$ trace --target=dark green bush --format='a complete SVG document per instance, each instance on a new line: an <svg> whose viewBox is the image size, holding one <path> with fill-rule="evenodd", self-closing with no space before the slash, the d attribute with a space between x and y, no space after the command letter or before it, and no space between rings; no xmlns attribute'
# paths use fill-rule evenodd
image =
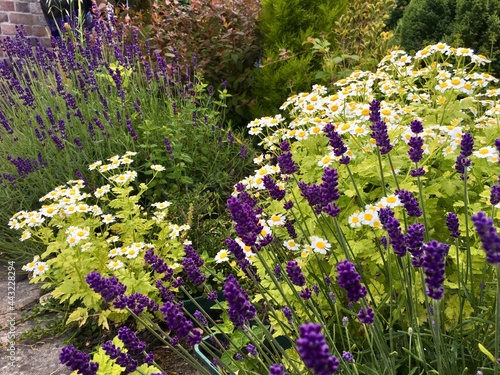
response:
<svg viewBox="0 0 500 375"><path fill-rule="evenodd" d="M492 63L490 67L495 75L500 76L500 65L498 58L500 47L500 0L413 0L405 7L406 0L401 0L398 9L392 14L393 18L391 25L395 27L395 20L403 8L404 10L403 16L398 23L395 42L408 52L417 50L427 43L441 41L466 47L471 48L478 54L482 54L492 59Z"/></svg>
<svg viewBox="0 0 500 375"><path fill-rule="evenodd" d="M500 76L500 62L497 60L500 53L500 0L457 0L456 13L455 21L453 25L452 32L459 37L463 45L474 49L476 53L485 55L493 59L491 67L496 76Z"/></svg>
<svg viewBox="0 0 500 375"><path fill-rule="evenodd" d="M456 0L412 0L406 8L401 20L399 42L402 48L409 52L418 50L428 42L446 41L442 38L451 34L455 17L455 5Z"/></svg>

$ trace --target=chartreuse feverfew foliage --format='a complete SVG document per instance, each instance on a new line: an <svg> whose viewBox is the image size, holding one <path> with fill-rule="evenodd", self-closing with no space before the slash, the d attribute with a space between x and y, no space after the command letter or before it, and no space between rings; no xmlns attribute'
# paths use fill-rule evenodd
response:
<svg viewBox="0 0 500 375"><path fill-rule="evenodd" d="M231 273L225 276L223 291L225 301L215 303L222 319L214 319L204 309L190 313L171 295L162 301L163 325L155 325L143 311L134 315L149 331L197 367L201 373L240 374L429 374L498 374L500 353L500 238L494 224L499 220L500 186L498 179L500 145L496 79L480 70L489 60L465 48L454 49L441 42L410 55L398 50L382 59L376 72L358 71L336 83L331 94L322 85L289 98L281 107L283 114L254 120L249 124L250 132L260 138L264 152L255 158L256 172L239 182L227 204L233 220L235 235L226 239L226 246L216 257L217 262L228 261ZM126 287L94 272L86 276L91 289L101 293L105 301L134 314L123 302L132 297ZM78 362L82 372L95 373L100 361L92 362L87 354L64 347L64 364L73 365L70 355L87 360ZM215 272L194 257L186 278L194 282ZM184 345L196 345L213 363L212 371L200 366ZM140 363L151 363L146 352L132 357L123 356L118 359L134 370ZM125 348L145 347L128 333ZM162 278L165 272L159 264L149 262L157 278ZM116 348L107 343L102 346L110 358L116 358Z"/></svg>
<svg viewBox="0 0 500 375"><path fill-rule="evenodd" d="M151 183L165 167L152 164L153 178L147 183L141 183L137 192L132 185L138 174L130 168L135 152L129 152L122 156L117 155L109 159L109 163L95 162L88 169L102 176L106 183L92 191L86 188L83 180L73 180L57 187L40 198L43 207L34 211L20 211L9 220L9 227L22 232L21 241L40 243L46 247L46 251L22 268L33 273L32 283L43 283L43 288L53 289L50 295L61 302L68 301L75 311L68 317L67 323L75 321L83 325L92 314L97 314L98 324L108 328L108 320L119 321L128 317L122 311L102 305L100 298L89 288L85 280L88 273L98 271L105 275L114 275L132 292L138 292L158 301L158 290L154 287L155 280L144 267L144 253L154 248L179 273L182 269L181 262L184 257L183 243L190 225L180 225L167 220L169 202L157 202L146 208L141 205L141 200Z"/></svg>

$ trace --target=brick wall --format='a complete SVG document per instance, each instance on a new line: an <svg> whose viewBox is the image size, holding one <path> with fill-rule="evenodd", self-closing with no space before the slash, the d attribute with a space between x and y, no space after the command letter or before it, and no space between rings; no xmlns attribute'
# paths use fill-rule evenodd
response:
<svg viewBox="0 0 500 375"><path fill-rule="evenodd" d="M28 36L40 38L44 45L49 46L50 44L50 40L48 36L48 28L46 28L46 23L40 7L39 0L0 0L0 38L16 34L16 25L24 25L28 34ZM0 57L2 57L2 53L0 50Z"/></svg>

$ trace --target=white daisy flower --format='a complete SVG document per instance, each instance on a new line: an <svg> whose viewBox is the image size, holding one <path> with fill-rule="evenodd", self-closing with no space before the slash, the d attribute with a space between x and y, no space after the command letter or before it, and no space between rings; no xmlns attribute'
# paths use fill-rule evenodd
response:
<svg viewBox="0 0 500 375"><path fill-rule="evenodd" d="M284 215L280 214L273 214L267 221L267 225L268 223L269 227L278 226L282 226L284 225L286 220Z"/></svg>
<svg viewBox="0 0 500 375"><path fill-rule="evenodd" d="M38 255L36 256L35 256L31 262L23 266L22 265L22 270L27 271L33 271L35 268L38 261L40 257Z"/></svg>
<svg viewBox="0 0 500 375"><path fill-rule="evenodd" d="M39 211L43 216L50 217L54 216L59 210L59 206L55 204L51 204L53 205L43 205L41 209Z"/></svg>
<svg viewBox="0 0 500 375"><path fill-rule="evenodd" d="M20 241L22 242L30 238L31 238L31 232L30 232L27 230L25 230L22 234L21 238L20 236Z"/></svg>
<svg viewBox="0 0 500 375"><path fill-rule="evenodd" d="M489 146L485 146L487 147L483 147L478 150L473 152L473 155L477 157L478 158L489 158L496 157L498 156L498 152L495 147Z"/></svg>
<svg viewBox="0 0 500 375"><path fill-rule="evenodd" d="M313 251L314 252L322 254L326 254L330 249L331 248L331 244L326 240L317 236L312 236L309 238L311 243L311 247Z"/></svg>
<svg viewBox="0 0 500 375"><path fill-rule="evenodd" d="M229 254L228 250L224 249L222 249L216 254L214 258L215 262L219 264L220 263L229 261Z"/></svg>
<svg viewBox="0 0 500 375"><path fill-rule="evenodd" d="M102 222L105 224L109 224L115 222L116 217L110 214L105 214L103 215L102 216Z"/></svg>
<svg viewBox="0 0 500 375"><path fill-rule="evenodd" d="M119 260L114 260L107 263L108 268L112 270L117 270L121 268L123 268L124 264Z"/></svg>
<svg viewBox="0 0 500 375"><path fill-rule="evenodd" d="M153 203L152 206L156 208L161 210L164 209L168 208L173 203L166 201L162 202Z"/></svg>
<svg viewBox="0 0 500 375"><path fill-rule="evenodd" d="M348 219L348 222L351 227L360 227L361 225L360 213L358 212L354 212L356 213L351 214Z"/></svg>
<svg viewBox="0 0 500 375"><path fill-rule="evenodd" d="M110 191L110 187L109 183L98 188L94 191L94 196L97 198L99 198L103 196Z"/></svg>
<svg viewBox="0 0 500 375"><path fill-rule="evenodd" d="M48 270L48 266L47 263L43 262L39 261L41 262L37 262L33 270L33 276L37 276L41 275L47 271Z"/></svg>
<svg viewBox="0 0 500 375"><path fill-rule="evenodd" d="M81 247L81 251L84 252L88 250L92 245L92 242L88 242L84 244Z"/></svg>
<svg viewBox="0 0 500 375"><path fill-rule="evenodd" d="M119 236L114 235L114 236L109 237L106 241L109 243L113 243L118 241L119 240Z"/></svg>
<svg viewBox="0 0 500 375"><path fill-rule="evenodd" d="M367 211L363 211L360 215L360 218L361 224L373 226L375 222L380 220L379 219L378 212L375 210L365 210Z"/></svg>
<svg viewBox="0 0 500 375"><path fill-rule="evenodd" d="M136 258L139 254L139 249L132 247L128 247L127 249L126 256L128 259L132 259Z"/></svg>
<svg viewBox="0 0 500 375"><path fill-rule="evenodd" d="M386 197L384 197L379 201L380 203L383 207L394 208L402 205L399 199L396 195L393 194Z"/></svg>
<svg viewBox="0 0 500 375"><path fill-rule="evenodd" d="M88 169L90 170L94 170L102 165L102 161L97 161L95 162L90 165L89 165Z"/></svg>
<svg viewBox="0 0 500 375"><path fill-rule="evenodd" d="M160 172L165 170L165 167L161 165L151 165L151 167L150 168L155 171Z"/></svg>
<svg viewBox="0 0 500 375"><path fill-rule="evenodd" d="M283 243L284 247L291 251L296 251L300 250L300 245L297 243L296 243L294 239L288 239L290 240L285 240Z"/></svg>

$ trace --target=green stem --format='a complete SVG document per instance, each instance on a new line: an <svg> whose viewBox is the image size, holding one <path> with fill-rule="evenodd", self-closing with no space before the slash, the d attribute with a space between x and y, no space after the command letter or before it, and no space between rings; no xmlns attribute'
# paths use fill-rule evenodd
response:
<svg viewBox="0 0 500 375"><path fill-rule="evenodd" d="M383 171L382 163L380 151L377 149L378 162L380 171L382 187L384 195L384 196L388 196L387 195L384 176Z"/></svg>
<svg viewBox="0 0 500 375"><path fill-rule="evenodd" d="M494 350L495 354L495 358L499 358L500 352L499 345L500 347L500 266L498 263L496 266L496 275L497 279L496 286L496 299L495 322L495 348ZM494 375L498 375L500 365L496 364L494 368Z"/></svg>
<svg viewBox="0 0 500 375"><path fill-rule="evenodd" d="M464 193L464 206L465 222L465 226L466 234L465 232L467 255L467 267L465 277L465 283L466 285L470 276L470 288L472 301L471 302L472 305L475 306L474 288L472 259L470 245L469 222L468 203L467 180L468 180L467 169L465 166L463 177L464 185L463 183Z"/></svg>

